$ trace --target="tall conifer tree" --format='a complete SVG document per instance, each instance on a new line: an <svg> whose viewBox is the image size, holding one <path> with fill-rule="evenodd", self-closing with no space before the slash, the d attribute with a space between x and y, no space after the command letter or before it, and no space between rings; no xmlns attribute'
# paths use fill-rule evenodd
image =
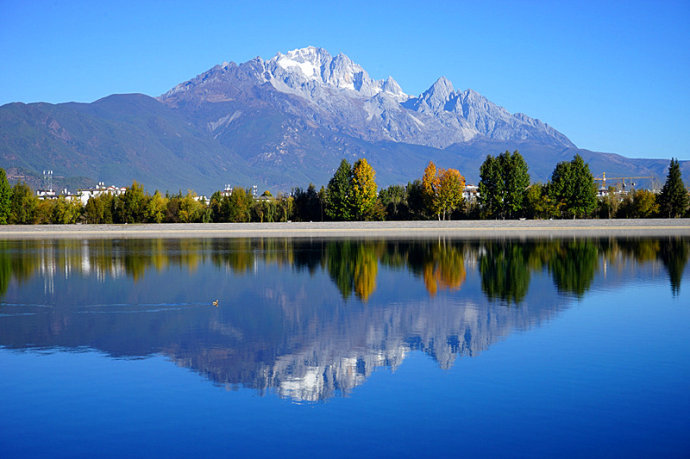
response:
<svg viewBox="0 0 690 459"><path fill-rule="evenodd" d="M351 209L352 183L352 170L348 161L343 159L339 167L329 182L326 191L326 213L328 217L334 220L352 220L353 216Z"/></svg>
<svg viewBox="0 0 690 459"><path fill-rule="evenodd" d="M661 215L671 218L683 216L688 206L688 193L682 180L679 163L677 159L671 159L667 179L658 198Z"/></svg>

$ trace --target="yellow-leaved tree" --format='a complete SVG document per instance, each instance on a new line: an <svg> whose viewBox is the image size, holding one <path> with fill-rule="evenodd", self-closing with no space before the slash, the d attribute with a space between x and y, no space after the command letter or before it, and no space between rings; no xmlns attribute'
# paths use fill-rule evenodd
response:
<svg viewBox="0 0 690 459"><path fill-rule="evenodd" d="M437 169L434 163L430 161L424 172L422 183L424 194L424 200L428 211L432 214L437 215L439 220L449 218L453 211L457 209L462 203L463 198L462 194L465 186L465 178L455 169Z"/></svg>
<svg viewBox="0 0 690 459"><path fill-rule="evenodd" d="M352 185L351 206L355 220L366 220L372 218L376 207L377 195L377 186L375 182L375 171L363 157L355 162L352 171Z"/></svg>

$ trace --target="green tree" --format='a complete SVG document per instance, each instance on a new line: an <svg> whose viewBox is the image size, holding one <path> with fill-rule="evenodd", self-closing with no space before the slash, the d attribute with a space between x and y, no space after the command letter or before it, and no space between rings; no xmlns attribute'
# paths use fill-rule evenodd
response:
<svg viewBox="0 0 690 459"><path fill-rule="evenodd" d="M659 205L657 202L657 195L651 191L647 190L638 190L633 193L633 207L637 218L649 218L655 216L659 211Z"/></svg>
<svg viewBox="0 0 690 459"><path fill-rule="evenodd" d="M637 190L627 194L623 199L617 212L616 216L620 218L648 218L657 214L659 210L659 206L657 203L657 196L653 192L646 190Z"/></svg>
<svg viewBox="0 0 690 459"><path fill-rule="evenodd" d="M221 222L228 220L224 219L222 211L223 207L222 203L224 198L220 191L215 191L211 196L209 202L209 208L211 211L211 217L213 222Z"/></svg>
<svg viewBox="0 0 690 459"><path fill-rule="evenodd" d="M182 199L180 203L178 217L181 222L185 223L200 222L202 218L205 207L198 199L197 194L188 189L188 192Z"/></svg>
<svg viewBox="0 0 690 459"><path fill-rule="evenodd" d="M521 154L516 150L512 154L508 150L494 158L489 154L480 168L479 199L485 216L496 218L514 218L525 214L525 202L530 181L527 164Z"/></svg>
<svg viewBox="0 0 690 459"><path fill-rule="evenodd" d="M292 220L295 212L295 201L293 197L280 194L279 195L276 201L276 221L288 222Z"/></svg>
<svg viewBox="0 0 690 459"><path fill-rule="evenodd" d="M17 182L12 189L10 209L11 209L9 222L13 224L30 224L34 223L35 214L38 206L38 199L34 194L30 187L25 182Z"/></svg>
<svg viewBox="0 0 690 459"><path fill-rule="evenodd" d="M144 193L144 189L142 185L134 181L131 187L126 190L122 199L122 207L119 209L121 213L119 217L120 222L125 223L140 223L146 221L146 209L148 202L148 196Z"/></svg>
<svg viewBox="0 0 690 459"><path fill-rule="evenodd" d="M240 187L234 187L232 194L228 197L227 204L227 209L228 221L233 222L249 222L251 218L250 212L253 199L251 193Z"/></svg>
<svg viewBox="0 0 690 459"><path fill-rule="evenodd" d="M622 210L626 205L625 199L621 200L614 187L609 187L608 191L605 195L598 197L597 204L596 214L598 218L603 218L610 219L616 217L620 217ZM624 209L623 213L625 213Z"/></svg>
<svg viewBox="0 0 690 459"><path fill-rule="evenodd" d="M528 189L525 197L524 208L524 215L529 218L536 219L547 219L558 215L558 208L556 203L548 194L547 187L539 183L534 183Z"/></svg>
<svg viewBox="0 0 690 459"><path fill-rule="evenodd" d="M683 216L688 206L688 193L682 180L679 163L677 159L671 159L667 179L658 198L661 215L672 218Z"/></svg>
<svg viewBox="0 0 690 459"><path fill-rule="evenodd" d="M419 219L423 220L431 217L428 211L428 207L426 205L424 188L421 181L418 179L410 183L406 186L408 204L410 216L413 219Z"/></svg>
<svg viewBox="0 0 690 459"><path fill-rule="evenodd" d="M11 211L11 200L12 190L9 183L7 179L6 173L4 169L0 168L0 224L8 224Z"/></svg>
<svg viewBox="0 0 690 459"><path fill-rule="evenodd" d="M314 184L310 183L306 191L300 188L293 189L295 219L305 222L312 221L322 221L322 215L323 203L320 195L316 190Z"/></svg>
<svg viewBox="0 0 690 459"><path fill-rule="evenodd" d="M350 165L346 159L343 159L340 165L331 179L328 184L325 197L326 203L326 213L329 218L333 220L347 221L352 220L353 216L351 208L352 184L352 170Z"/></svg>
<svg viewBox="0 0 690 459"><path fill-rule="evenodd" d="M408 198L406 188L400 185L392 185L387 188L383 189L379 192L379 198L385 210L387 220L405 220L409 218Z"/></svg>
<svg viewBox="0 0 690 459"><path fill-rule="evenodd" d="M34 224L48 224L53 223L53 217L56 200L50 199L45 199L39 201L34 219Z"/></svg>
<svg viewBox="0 0 690 459"><path fill-rule="evenodd" d="M521 154L516 150L511 154L508 150L498 157L503 187L502 211L505 216L509 218L515 218L521 216L524 211L524 203L530 182L527 164Z"/></svg>
<svg viewBox="0 0 690 459"><path fill-rule="evenodd" d="M588 166L578 153L571 162L559 162L552 174L551 182L549 185L549 195L557 202L565 216L571 216L574 218L580 218L585 217L593 212L597 204L596 191L593 178Z"/></svg>
<svg viewBox="0 0 690 459"><path fill-rule="evenodd" d="M370 166L364 157L356 161L352 169L351 186L351 203L352 215L355 220L368 220L372 218L375 212L377 200L377 186L375 180L375 170Z"/></svg>
<svg viewBox="0 0 690 459"><path fill-rule="evenodd" d="M80 201L76 200L67 199L63 196L60 196L55 202L52 221L57 224L72 224L76 223L81 215L82 207Z"/></svg>
<svg viewBox="0 0 690 459"><path fill-rule="evenodd" d="M503 207L504 184L502 177L499 160L488 154L485 160L480 167L480 180L478 188L478 200L481 207L483 217L498 218L501 214Z"/></svg>
<svg viewBox="0 0 690 459"><path fill-rule="evenodd" d="M145 212L146 220L153 223L161 223L165 219L167 206L167 198L161 195L161 194L157 189L154 194L148 201Z"/></svg>

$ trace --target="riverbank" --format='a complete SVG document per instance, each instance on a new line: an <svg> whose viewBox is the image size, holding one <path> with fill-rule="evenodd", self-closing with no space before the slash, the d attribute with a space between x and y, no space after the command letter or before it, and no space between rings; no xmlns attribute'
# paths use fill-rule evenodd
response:
<svg viewBox="0 0 690 459"><path fill-rule="evenodd" d="M613 220L518 220L444 221L331 222L244 223L92 225L32 225L28 226L10 225L0 227L0 239L42 239L149 238L198 238L292 237L297 238L348 237L425 238L442 236L458 238L499 238L566 237L649 236L690 236L690 219L617 219Z"/></svg>

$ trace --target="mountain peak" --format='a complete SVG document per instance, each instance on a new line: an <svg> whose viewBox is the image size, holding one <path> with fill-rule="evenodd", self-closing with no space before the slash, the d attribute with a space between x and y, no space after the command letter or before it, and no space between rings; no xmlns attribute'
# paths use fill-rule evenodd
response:
<svg viewBox="0 0 690 459"><path fill-rule="evenodd" d="M296 49L289 51L286 54L278 53L269 61L274 63L286 71L291 72L296 71L300 73L307 79L318 79L321 73L321 68L323 64L332 60L331 56L326 50L312 46Z"/></svg>
<svg viewBox="0 0 690 459"><path fill-rule="evenodd" d="M256 59L237 65L231 63L218 66L190 81L179 85L160 98L170 105L179 106L182 100L212 102L251 101L258 94L264 94L252 103L275 104L275 109L301 117L329 129L336 129L366 140L388 140L444 148L455 143L468 141L478 136L494 140L536 140L568 146L573 145L566 137L543 123L525 116L513 115L473 90L457 91L449 79L442 75L419 97L408 96L391 76L384 80L373 80L362 67L342 52L333 55L323 48L308 46L277 54L269 60ZM211 121L212 126L230 124L235 112L246 112L246 106L239 107L235 110ZM275 91L271 96L264 91Z"/></svg>
<svg viewBox="0 0 690 459"><path fill-rule="evenodd" d="M431 95L440 100L448 100L451 94L455 92L454 86L451 81L444 76L442 76L436 80L436 82L425 93Z"/></svg>

